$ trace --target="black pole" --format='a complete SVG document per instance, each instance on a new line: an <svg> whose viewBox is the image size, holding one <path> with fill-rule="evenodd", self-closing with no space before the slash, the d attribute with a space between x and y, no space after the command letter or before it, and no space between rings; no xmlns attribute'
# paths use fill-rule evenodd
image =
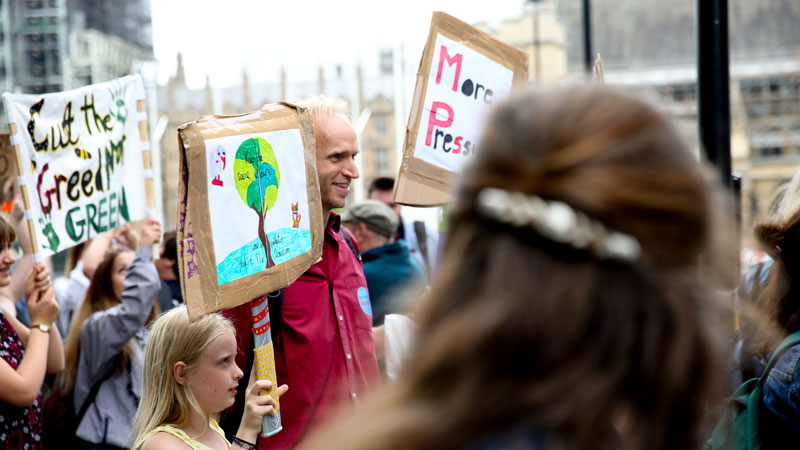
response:
<svg viewBox="0 0 800 450"><path fill-rule="evenodd" d="M588 74L592 74L593 62L591 39L591 23L590 0L583 0L583 16L584 38L584 61L585 69Z"/></svg>
<svg viewBox="0 0 800 450"><path fill-rule="evenodd" d="M728 32L728 13L727 0L696 0L697 19L698 56L697 65L698 69L697 88L699 137L708 159L716 168L721 180L726 187L731 187L731 159L730 138L731 134Z"/></svg>

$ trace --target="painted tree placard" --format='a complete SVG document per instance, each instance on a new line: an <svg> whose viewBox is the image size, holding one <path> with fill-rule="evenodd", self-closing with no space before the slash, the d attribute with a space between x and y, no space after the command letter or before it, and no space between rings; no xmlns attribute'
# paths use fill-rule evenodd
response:
<svg viewBox="0 0 800 450"><path fill-rule="evenodd" d="M144 90L141 78L135 75L63 92L39 95L2 94L10 131L10 139L25 203L37 258L42 258L71 247L119 225L144 218L152 208L152 187L146 119L144 112Z"/></svg>
<svg viewBox="0 0 800 450"><path fill-rule="evenodd" d="M478 149L478 139L481 135L487 112L493 104L507 97L513 90L523 88L527 83L528 54L504 43L478 29L441 12L436 12L433 16L431 27L421 62L405 139L403 159L395 188L394 199L397 203L416 206L432 206L447 203L451 198L451 189L455 176Z"/></svg>
<svg viewBox="0 0 800 450"><path fill-rule="evenodd" d="M268 105L256 112L235 116L208 116L180 127L181 155L181 171L178 239L182 286L191 317L195 318L212 311L233 307L290 284L321 257L322 224L320 196L316 170L313 127L309 114L296 106L282 103Z"/></svg>

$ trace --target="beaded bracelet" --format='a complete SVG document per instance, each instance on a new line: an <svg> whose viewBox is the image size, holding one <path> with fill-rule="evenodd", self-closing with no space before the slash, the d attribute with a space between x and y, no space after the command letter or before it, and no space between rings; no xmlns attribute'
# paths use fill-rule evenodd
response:
<svg viewBox="0 0 800 450"><path fill-rule="evenodd" d="M257 450L257 448L256 444L252 443L251 443L236 436L233 436L232 440L232 444L238 445L240 447L246 450Z"/></svg>

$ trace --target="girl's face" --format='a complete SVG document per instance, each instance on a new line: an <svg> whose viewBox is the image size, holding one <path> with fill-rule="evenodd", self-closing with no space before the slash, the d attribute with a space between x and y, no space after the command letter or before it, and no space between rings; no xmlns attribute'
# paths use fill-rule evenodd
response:
<svg viewBox="0 0 800 450"><path fill-rule="evenodd" d="M10 285L10 270L16 259L14 252L10 247L10 243L4 243L0 248L0 287Z"/></svg>
<svg viewBox="0 0 800 450"><path fill-rule="evenodd" d="M234 334L230 329L225 329L221 333L213 335L194 368L186 376L186 384L191 390L199 405L204 411L210 415L223 410L233 405L238 387L238 381L244 375L235 362L237 347Z"/></svg>
<svg viewBox="0 0 800 450"><path fill-rule="evenodd" d="M121 296L123 289L123 283L127 274L128 268L134 259L135 255L132 251L126 251L116 255L112 268L111 281L114 295L117 300L121 300Z"/></svg>

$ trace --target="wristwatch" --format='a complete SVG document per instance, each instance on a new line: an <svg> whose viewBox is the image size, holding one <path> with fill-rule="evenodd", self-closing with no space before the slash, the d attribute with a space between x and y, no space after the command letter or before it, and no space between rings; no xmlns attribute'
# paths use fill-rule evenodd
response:
<svg viewBox="0 0 800 450"><path fill-rule="evenodd" d="M49 333L50 327L49 325L41 324L36 324L31 326L31 329L36 328L37 328L46 333Z"/></svg>

